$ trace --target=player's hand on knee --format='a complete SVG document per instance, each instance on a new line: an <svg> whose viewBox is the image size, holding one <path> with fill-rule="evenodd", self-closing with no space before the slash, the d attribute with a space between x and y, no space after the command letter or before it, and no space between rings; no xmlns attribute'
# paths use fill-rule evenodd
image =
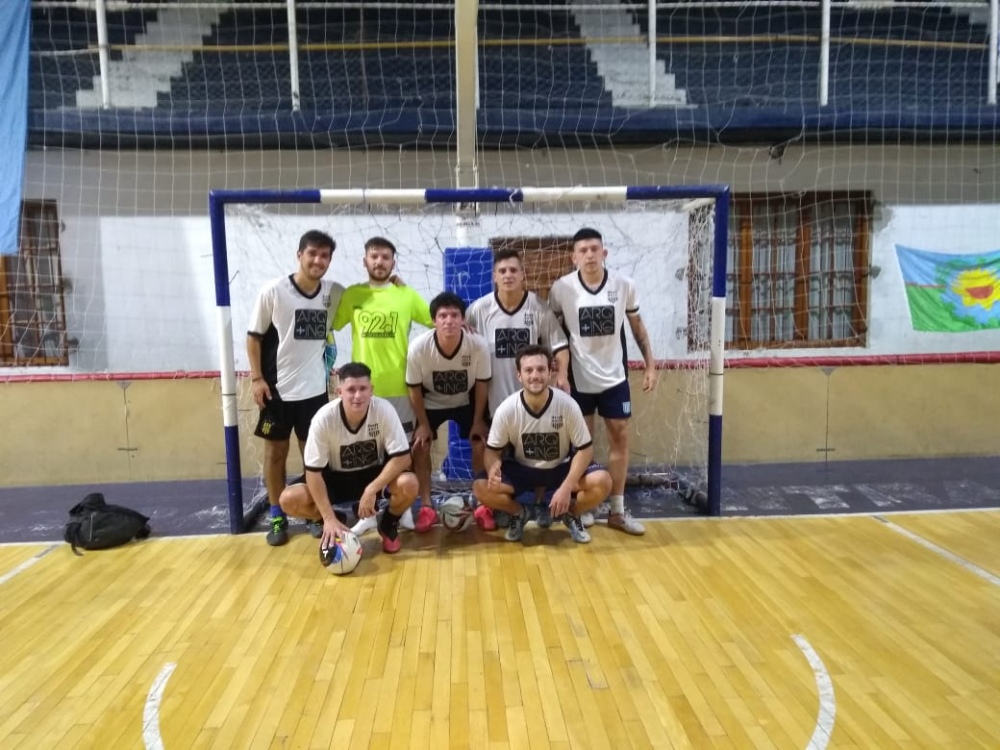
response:
<svg viewBox="0 0 1000 750"><path fill-rule="evenodd" d="M554 493L550 502L550 512L553 517L557 517L562 515L568 511L571 503L571 494L569 489L561 485Z"/></svg>
<svg viewBox="0 0 1000 750"><path fill-rule="evenodd" d="M487 474L488 480L488 486L492 489L497 489L502 483L502 479L501 466L499 462L497 462L490 467Z"/></svg>
<svg viewBox="0 0 1000 750"><path fill-rule="evenodd" d="M428 425L419 425L416 429L414 435L414 445L421 447L429 447L433 439L433 435Z"/></svg>

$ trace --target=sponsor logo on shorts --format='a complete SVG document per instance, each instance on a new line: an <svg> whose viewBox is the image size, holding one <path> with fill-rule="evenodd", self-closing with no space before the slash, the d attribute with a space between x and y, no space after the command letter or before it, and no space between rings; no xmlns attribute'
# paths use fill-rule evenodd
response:
<svg viewBox="0 0 1000 750"><path fill-rule="evenodd" d="M623 401L622 404L622 413L626 415L631 415L631 401Z"/></svg>

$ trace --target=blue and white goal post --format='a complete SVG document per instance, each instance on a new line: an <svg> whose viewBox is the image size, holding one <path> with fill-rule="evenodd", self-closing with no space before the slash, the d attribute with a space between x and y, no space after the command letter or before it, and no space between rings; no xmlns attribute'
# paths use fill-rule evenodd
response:
<svg viewBox="0 0 1000 750"><path fill-rule="evenodd" d="M397 273L428 300L447 287L469 301L492 292L492 253L497 247L522 247L528 286L546 293L551 279L572 270L568 241L580 227L593 227L602 233L611 271L633 279L660 378L654 393L642 393L640 373L633 372L629 485L647 491L663 486L666 504L681 501L715 516L721 512L722 417L729 203L728 185L680 186L447 189L355 189L213 190L209 196L220 353L220 369L230 531L238 534L253 524L267 503L261 479L260 441L252 435L258 412L250 397L244 341L251 306L263 282L293 272L298 238L311 228L332 234L338 245L327 277L345 285L366 281L361 259L366 238L385 236L398 245ZM444 464L435 481L469 486L467 447L452 434ZM638 346L626 335L628 369L640 372L644 365ZM337 332L339 366L350 360L350 329ZM599 456L604 447L600 425L595 436Z"/></svg>

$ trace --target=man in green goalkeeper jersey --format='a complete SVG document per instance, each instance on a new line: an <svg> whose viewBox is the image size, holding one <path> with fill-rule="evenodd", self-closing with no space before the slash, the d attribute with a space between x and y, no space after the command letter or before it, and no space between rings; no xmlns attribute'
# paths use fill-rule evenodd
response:
<svg viewBox="0 0 1000 750"><path fill-rule="evenodd" d="M368 282L350 286L344 292L336 310L332 315L334 330L340 330L350 323L352 330L352 361L363 362L372 370L373 393L391 403L399 416L408 438L412 439L415 420L405 380L407 354L411 324L415 322L429 328L433 326L428 304L412 287L393 284L396 250L392 242L382 237L373 237L365 242L364 266L368 274ZM415 520L404 517L401 525L421 531L429 530L437 518L432 508L419 508Z"/></svg>

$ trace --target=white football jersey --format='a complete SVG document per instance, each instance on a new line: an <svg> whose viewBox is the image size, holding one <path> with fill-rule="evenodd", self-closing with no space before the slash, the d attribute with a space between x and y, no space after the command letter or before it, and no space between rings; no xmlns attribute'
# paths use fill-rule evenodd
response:
<svg viewBox="0 0 1000 750"><path fill-rule="evenodd" d="M519 391L503 401L494 414L487 442L488 448L501 452L509 445L513 447L515 460L525 466L542 469L553 468L570 459L570 448L582 449L592 445L591 436L579 406L571 396L550 386L548 399L539 413L531 412L524 399L523 391Z"/></svg>
<svg viewBox="0 0 1000 750"><path fill-rule="evenodd" d="M261 374L283 401L299 401L325 394L327 390L327 373L323 358L328 328L328 310L332 296L342 294L345 287L328 280L321 280L319 288L313 295L307 295L294 283L293 276L289 275L271 281L258 294L247 333L261 338Z"/></svg>
<svg viewBox="0 0 1000 750"><path fill-rule="evenodd" d="M463 331L459 347L450 357L445 355L439 347L435 330L429 330L419 335L410 343L407 356L406 377L407 386L423 386L425 409L440 410L463 406L471 402L470 392L477 381L489 381L491 376L491 365L487 341L481 336Z"/></svg>
<svg viewBox="0 0 1000 750"><path fill-rule="evenodd" d="M340 397L325 405L316 413L311 421L303 457L306 468L313 470L329 469L338 472L351 472L384 465L390 458L409 454L410 447L399 418L390 403L378 397L372 397L366 417L356 429L350 429Z"/></svg>
<svg viewBox="0 0 1000 750"><path fill-rule="evenodd" d="M466 319L486 340L491 352L492 376L489 388L489 407L492 414L506 398L521 389L517 376L515 357L518 350L527 345L544 344L554 353L568 346L566 336L554 314L547 304L533 292L527 291L518 306L511 310L504 308L496 293L484 296L474 302L467 311Z"/></svg>
<svg viewBox="0 0 1000 750"><path fill-rule="evenodd" d="M626 380L626 356L624 324L627 315L639 312L639 304L634 282L629 278L606 271L603 282L594 291L584 284L578 272L565 275L554 282L549 293L549 304L568 331L571 355L571 369L574 387L581 393L602 393Z"/></svg>

